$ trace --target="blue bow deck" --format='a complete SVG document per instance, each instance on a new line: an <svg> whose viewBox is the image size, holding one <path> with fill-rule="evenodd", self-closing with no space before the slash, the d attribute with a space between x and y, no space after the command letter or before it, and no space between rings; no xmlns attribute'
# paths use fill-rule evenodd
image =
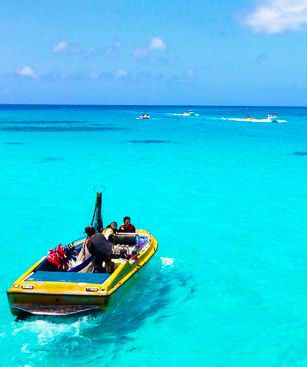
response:
<svg viewBox="0 0 307 367"><path fill-rule="evenodd" d="M30 276L25 280L28 281L61 282L87 283L101 284L111 275L107 273L85 273L67 272L63 272L37 271Z"/></svg>

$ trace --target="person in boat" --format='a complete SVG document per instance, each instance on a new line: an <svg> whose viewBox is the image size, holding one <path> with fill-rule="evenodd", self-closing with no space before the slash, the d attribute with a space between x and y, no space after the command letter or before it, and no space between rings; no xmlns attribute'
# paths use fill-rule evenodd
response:
<svg viewBox="0 0 307 367"><path fill-rule="evenodd" d="M146 113L143 114L139 116L141 117L139 118L144 119L149 119L150 117L150 115Z"/></svg>
<svg viewBox="0 0 307 367"><path fill-rule="evenodd" d="M123 219L123 223L124 222L121 226L120 225L119 232L134 233L135 233L135 227L132 223L131 225L131 218L129 216L125 216Z"/></svg>
<svg viewBox="0 0 307 367"><path fill-rule="evenodd" d="M102 233L104 236L109 242L113 243L114 239L114 237L118 231L117 226L117 222L113 222L107 226L103 231Z"/></svg>
<svg viewBox="0 0 307 367"><path fill-rule="evenodd" d="M95 273L99 273L103 272L102 262L104 262L107 270L108 268L110 273L114 269L114 265L111 260L112 250L112 244L104 237L102 233L96 232L94 226L88 226L85 228L85 232L88 236L87 245L88 250L93 257L94 271Z"/></svg>

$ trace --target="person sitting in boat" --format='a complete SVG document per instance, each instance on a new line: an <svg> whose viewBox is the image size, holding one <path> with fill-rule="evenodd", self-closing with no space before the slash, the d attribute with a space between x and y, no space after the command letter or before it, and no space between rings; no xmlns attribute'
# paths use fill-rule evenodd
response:
<svg viewBox="0 0 307 367"><path fill-rule="evenodd" d="M105 271L110 270L107 272L112 272L114 268L114 264L111 260L112 250L112 246L110 242L106 240L102 233L96 232L94 226L88 226L85 228L85 232L88 236L87 247L89 251L93 257L94 271L96 273L100 273L104 271L102 264L104 261L105 265Z"/></svg>
<svg viewBox="0 0 307 367"><path fill-rule="evenodd" d="M118 230L117 227L117 222L113 222L107 226L103 231L102 233L107 240L112 243L113 243L114 237L116 234Z"/></svg>
<svg viewBox="0 0 307 367"><path fill-rule="evenodd" d="M123 223L124 222L121 226L120 225L119 232L134 233L136 232L135 227L132 223L131 225L131 218L129 216L125 216L123 219Z"/></svg>
<svg viewBox="0 0 307 367"><path fill-rule="evenodd" d="M146 113L143 114L139 116L141 120L142 119L149 119L150 117L150 115Z"/></svg>

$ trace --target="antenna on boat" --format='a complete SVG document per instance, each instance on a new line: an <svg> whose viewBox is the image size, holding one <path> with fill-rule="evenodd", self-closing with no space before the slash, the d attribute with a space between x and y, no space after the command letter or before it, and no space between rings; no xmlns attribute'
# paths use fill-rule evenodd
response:
<svg viewBox="0 0 307 367"><path fill-rule="evenodd" d="M99 232L102 231L103 227L102 210L102 192L97 192L96 201L95 207L91 223L92 227L94 222L94 226Z"/></svg>

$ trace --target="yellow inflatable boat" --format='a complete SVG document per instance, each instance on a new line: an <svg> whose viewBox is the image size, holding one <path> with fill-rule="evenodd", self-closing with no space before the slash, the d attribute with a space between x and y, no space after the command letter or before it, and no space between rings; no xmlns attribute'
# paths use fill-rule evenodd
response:
<svg viewBox="0 0 307 367"><path fill-rule="evenodd" d="M65 271L58 271L51 267L46 255L31 267L15 281L7 292L8 299L11 311L14 315L19 316L26 314L39 315L68 315L98 309L104 309L107 305L111 295L147 263L157 250L158 244L156 239L146 230L136 230L136 233L118 233L114 238L112 260L113 265L112 269L104 268L106 272L94 273L91 268L91 258L87 259L87 263L80 264ZM86 238L67 245L70 253L79 254L84 250Z"/></svg>

